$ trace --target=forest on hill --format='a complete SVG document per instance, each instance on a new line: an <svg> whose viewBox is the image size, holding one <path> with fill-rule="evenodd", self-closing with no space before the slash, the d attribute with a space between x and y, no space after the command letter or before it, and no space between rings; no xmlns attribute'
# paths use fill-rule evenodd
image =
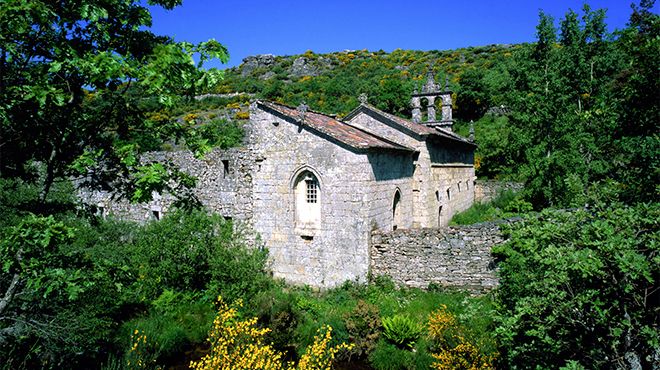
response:
<svg viewBox="0 0 660 370"><path fill-rule="evenodd" d="M660 19L651 0L634 4L626 28L607 34L604 10L586 7L555 20L541 11L534 44L477 46L448 51L346 51L320 55L309 52L294 56L259 56L247 58L242 65L224 72L203 67L210 59L227 60L228 50L214 39L194 45L150 32L150 12L140 0L57 2L36 0L7 0L0 10L0 369L71 368L112 369L194 368L199 369L430 369L640 369L660 367L660 152L659 111ZM350 282L323 292L287 285L269 275L267 250L250 248L228 221L201 208L190 191L197 181L171 164L147 162L140 153L186 147L200 157L213 148L241 145L244 106L253 96L297 106L303 100L314 110L343 115L355 107L362 92L378 108L408 118L410 92L421 84L428 68L454 92L456 131L465 134L474 120L478 149L475 166L481 177L516 179L526 184L522 194L504 194L491 204L475 208L476 219L498 207L520 215L521 221L502 227L508 241L493 250L499 264L500 287L480 297L431 284L424 290L399 287L383 276L366 283ZM177 211L158 221L136 224L100 215L93 206L79 204L71 178L140 203L163 191L177 196ZM178 1L152 0L153 4L170 10ZM221 94L201 101L194 98L201 94Z"/></svg>

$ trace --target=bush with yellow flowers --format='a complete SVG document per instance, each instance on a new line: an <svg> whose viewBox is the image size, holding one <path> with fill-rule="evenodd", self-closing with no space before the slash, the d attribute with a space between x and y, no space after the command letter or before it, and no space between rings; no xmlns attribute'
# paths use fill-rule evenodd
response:
<svg viewBox="0 0 660 370"><path fill-rule="evenodd" d="M481 353L479 347L466 338L463 327L459 324L454 315L448 311L446 306L442 305L441 308L434 311L429 315L428 326L428 334L433 343L435 350L431 355L435 360L432 365L432 369L441 370L452 370L456 369L471 370L485 370L494 369L493 363L497 354L489 355Z"/></svg>
<svg viewBox="0 0 660 370"><path fill-rule="evenodd" d="M330 370L336 354L340 351L350 349L352 345L343 343L337 346L330 346L332 328L328 326L320 329L312 345L308 347L297 364L283 364L283 354L264 341L265 335L271 331L267 328L260 328L256 326L257 318L241 319L237 309L243 305L240 300L230 308L219 296L218 301L219 309L208 338L210 345L210 352L200 360L191 362L190 367L196 370L285 370Z"/></svg>
<svg viewBox="0 0 660 370"><path fill-rule="evenodd" d="M126 369L132 370L153 369L160 369L156 364L156 356L150 342L147 340L147 336L143 331L136 329L131 336L131 345L126 357Z"/></svg>

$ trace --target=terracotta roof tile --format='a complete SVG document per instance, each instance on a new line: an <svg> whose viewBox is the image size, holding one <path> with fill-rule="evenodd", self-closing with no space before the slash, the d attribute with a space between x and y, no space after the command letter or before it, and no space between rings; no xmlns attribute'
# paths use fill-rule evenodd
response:
<svg viewBox="0 0 660 370"><path fill-rule="evenodd" d="M326 135L353 148L362 150L374 148L393 149L397 150L414 151L413 149L401 145L375 135L359 128L357 128L330 116L309 110L305 114L305 119L303 124L316 131ZM279 113L293 120L300 122L300 118L299 111L295 108L267 101L257 101L258 104L268 109Z"/></svg>

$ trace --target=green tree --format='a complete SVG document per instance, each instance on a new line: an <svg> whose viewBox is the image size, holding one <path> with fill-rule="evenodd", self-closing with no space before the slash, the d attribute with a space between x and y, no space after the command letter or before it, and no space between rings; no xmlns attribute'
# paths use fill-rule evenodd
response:
<svg viewBox="0 0 660 370"><path fill-rule="evenodd" d="M226 49L214 39L195 45L152 34L148 29L151 24L151 15L143 3L135 0L56 2L36 0L9 0L2 3L0 15L0 177L15 176L35 180L35 162L40 163L44 169L40 199L44 202L55 178L77 173L88 175L97 184L112 182L138 200L149 198L152 190L161 190L170 186L186 186L192 183L175 171L165 171L140 161L135 136L147 132L159 137L186 137L187 128L170 120L157 120L144 115L146 111L173 104L181 95L190 97L200 90L217 83L222 74L217 70L201 70L202 65L211 58L217 58L224 62L228 57ZM171 8L180 4L179 0L149 0L150 4ZM194 150L201 152L208 148L204 143L190 140Z"/></svg>
<svg viewBox="0 0 660 370"><path fill-rule="evenodd" d="M496 332L500 339L504 368L557 368L575 360L588 369L629 368L657 368L660 349L660 336L658 330L660 314L660 298L658 286L660 277L660 257L658 225L660 207L656 204L640 204L634 207L601 204L591 209L572 212L550 211L512 226L509 242L493 251L502 259L500 266L501 285L498 291L499 317Z"/></svg>
<svg viewBox="0 0 660 370"><path fill-rule="evenodd" d="M52 218L31 215L25 218L17 225L0 231L0 258L2 265L0 273L0 355L8 368L33 368L39 366L44 368L73 366L71 361L79 360L82 355L94 357L100 344L109 341L114 324L114 316L122 280L121 275L126 273L102 260L93 260L79 249L71 248L71 243L76 235L74 228Z"/></svg>

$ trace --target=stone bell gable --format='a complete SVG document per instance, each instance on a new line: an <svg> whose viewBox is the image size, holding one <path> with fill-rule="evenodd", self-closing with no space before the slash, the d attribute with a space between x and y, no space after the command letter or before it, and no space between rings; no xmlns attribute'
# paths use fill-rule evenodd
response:
<svg viewBox="0 0 660 370"><path fill-rule="evenodd" d="M471 141L445 128L435 125L422 124L381 111L368 103L366 97L361 96L360 105L343 118L350 124L378 134L415 149L416 155L414 160L413 191L410 197L416 210L413 216L413 227L446 227L453 215L470 207L474 201L474 152L476 145Z"/></svg>

